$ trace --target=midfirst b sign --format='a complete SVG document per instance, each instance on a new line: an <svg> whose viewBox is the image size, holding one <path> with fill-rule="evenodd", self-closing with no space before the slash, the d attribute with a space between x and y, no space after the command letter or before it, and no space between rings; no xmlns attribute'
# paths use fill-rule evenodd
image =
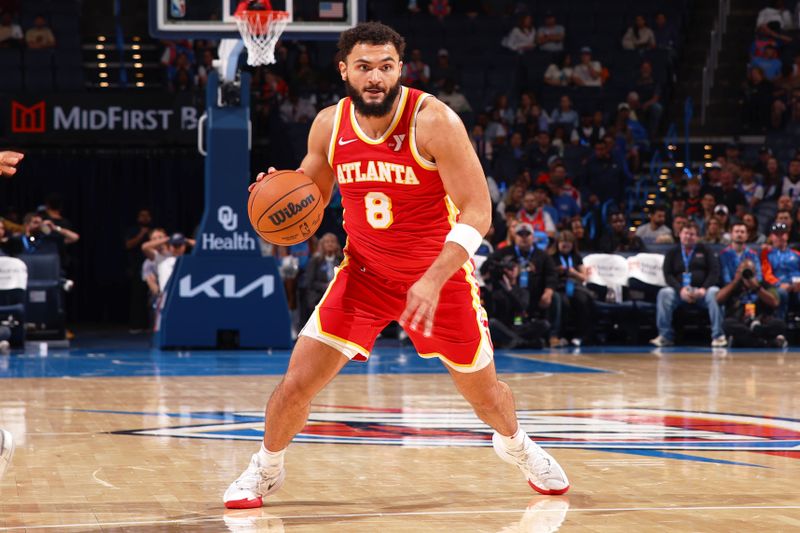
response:
<svg viewBox="0 0 800 533"><path fill-rule="evenodd" d="M45 144L49 142L75 142L95 144L124 141L133 141L167 143L195 143L197 123L201 113L189 96L181 95L77 95L57 95L33 96L0 100L0 114L3 124L0 131L3 137L19 144Z"/></svg>

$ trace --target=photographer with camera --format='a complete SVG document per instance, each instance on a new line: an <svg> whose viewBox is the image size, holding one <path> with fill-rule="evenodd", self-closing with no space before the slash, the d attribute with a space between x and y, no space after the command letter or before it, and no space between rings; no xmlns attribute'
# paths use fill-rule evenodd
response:
<svg viewBox="0 0 800 533"><path fill-rule="evenodd" d="M556 291L558 287L558 274L550 255L535 247L535 238L532 226L527 223L518 223L514 231L514 246L507 246L493 253L480 270L484 274L495 271L494 279L490 280L494 289L497 284L498 265L503 265L507 257L520 266L517 283L521 289L527 291L528 299L522 324L528 328L524 331L526 342L533 343L545 336L551 325L559 322L561 310L561 300ZM554 347L561 346L561 341L555 332L550 332L550 345ZM549 323L543 328L545 319Z"/></svg>
<svg viewBox="0 0 800 533"><path fill-rule="evenodd" d="M742 259L735 271L732 279L717 294L716 298L718 303L725 306L725 316L723 327L731 347L771 347L784 348L788 344L784 335L786 328L785 322L772 316L779 304L778 291L761 278L756 262L750 256Z"/></svg>
<svg viewBox="0 0 800 533"><path fill-rule="evenodd" d="M759 256L757 252L746 247L748 235L748 231L747 227L743 222L733 224L730 234L732 243L719 254L722 285L727 285L734 279L741 264L745 259L750 260L753 264L753 276L760 281L763 279Z"/></svg>
<svg viewBox="0 0 800 533"><path fill-rule="evenodd" d="M489 326L493 342L496 347L513 349L517 347L541 347L541 342L536 346L536 342L529 343L526 338L531 331L526 331L527 311L529 300L529 291L519 286L520 264L511 256L507 255L501 259L493 258L488 259L485 264L490 289L484 299L485 308L489 317Z"/></svg>

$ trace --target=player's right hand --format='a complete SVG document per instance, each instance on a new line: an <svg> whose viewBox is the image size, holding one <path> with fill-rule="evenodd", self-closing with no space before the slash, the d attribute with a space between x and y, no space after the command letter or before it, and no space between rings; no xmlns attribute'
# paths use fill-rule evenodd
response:
<svg viewBox="0 0 800 533"><path fill-rule="evenodd" d="M266 173L262 172L257 175L256 181L249 185L248 192L252 192L255 186L264 179L270 174L274 173L278 170L274 167L269 167ZM296 173L297 172L303 173L305 169L300 168L296 169Z"/></svg>
<svg viewBox="0 0 800 533"><path fill-rule="evenodd" d="M13 176L16 172L16 165L24 158L24 154L12 151L0 151L0 176Z"/></svg>

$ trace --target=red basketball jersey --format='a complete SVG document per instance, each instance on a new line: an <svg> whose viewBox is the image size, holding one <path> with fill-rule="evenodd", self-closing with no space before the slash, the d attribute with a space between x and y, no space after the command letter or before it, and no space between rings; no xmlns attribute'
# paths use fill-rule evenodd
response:
<svg viewBox="0 0 800 533"><path fill-rule="evenodd" d="M424 100L432 95L411 88L401 87L397 110L387 131L378 139L369 138L359 127L350 98L344 98L338 103L328 153L328 159L340 188L344 210L344 227L348 237L346 252L357 264L389 279L407 282L416 281L430 266L441 251L447 234L456 220L457 210L445 191L435 163L425 159L419 154L415 142L416 117Z"/></svg>

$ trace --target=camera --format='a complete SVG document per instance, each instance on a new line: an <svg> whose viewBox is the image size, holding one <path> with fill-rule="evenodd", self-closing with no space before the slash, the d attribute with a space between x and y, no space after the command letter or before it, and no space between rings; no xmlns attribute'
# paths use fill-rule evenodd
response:
<svg viewBox="0 0 800 533"><path fill-rule="evenodd" d="M742 278L746 280L750 280L754 278L755 274L753 270L750 268L744 268L742 271Z"/></svg>

